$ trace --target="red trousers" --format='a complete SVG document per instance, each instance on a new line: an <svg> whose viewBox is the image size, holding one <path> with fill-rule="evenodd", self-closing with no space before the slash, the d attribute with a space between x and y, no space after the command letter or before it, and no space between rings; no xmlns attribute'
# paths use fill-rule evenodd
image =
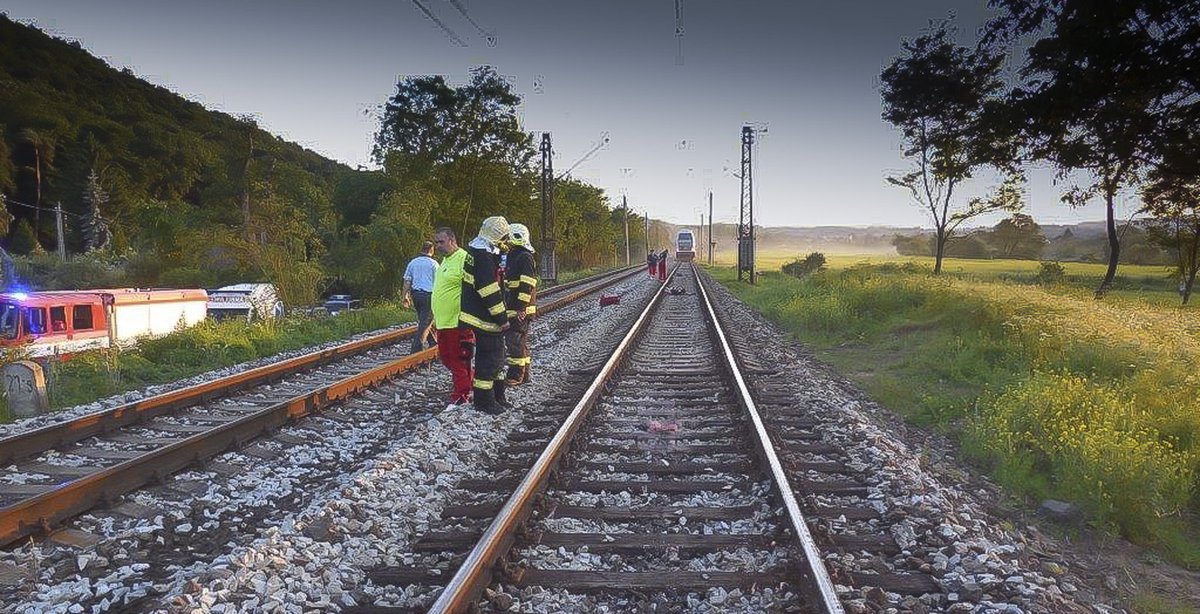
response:
<svg viewBox="0 0 1200 614"><path fill-rule="evenodd" d="M473 378L472 361L475 345L474 331L468 328L437 329L438 354L441 362L450 370L453 384L453 389L450 399L452 403L463 403L471 401L472 382Z"/></svg>
<svg viewBox="0 0 1200 614"><path fill-rule="evenodd" d="M667 267L667 263L665 258L658 263L658 276L660 281L665 281L666 277Z"/></svg>
<svg viewBox="0 0 1200 614"><path fill-rule="evenodd" d="M656 274L657 264L655 263L648 263L648 271L650 278L654 278Z"/></svg>

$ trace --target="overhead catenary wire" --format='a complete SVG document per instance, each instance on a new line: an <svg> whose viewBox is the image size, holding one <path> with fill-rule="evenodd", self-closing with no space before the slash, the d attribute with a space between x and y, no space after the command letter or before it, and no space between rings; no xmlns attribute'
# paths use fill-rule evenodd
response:
<svg viewBox="0 0 1200 614"><path fill-rule="evenodd" d="M56 214L56 208L34 205L12 199L6 196L0 195L0 200L9 205L19 206L42 211L52 214ZM86 217L83 215L64 210L61 210L63 214L82 219Z"/></svg>

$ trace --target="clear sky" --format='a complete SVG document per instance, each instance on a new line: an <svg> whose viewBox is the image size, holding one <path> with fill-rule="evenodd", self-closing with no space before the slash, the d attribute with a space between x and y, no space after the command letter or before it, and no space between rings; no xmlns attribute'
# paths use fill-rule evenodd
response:
<svg viewBox="0 0 1200 614"><path fill-rule="evenodd" d="M395 0L380 1L229 0L6 0L0 10L62 38L77 40L94 55L216 110L256 115L264 128L348 165L371 165L370 148L379 110L402 75L441 74L461 83L472 66L487 63L509 78L524 99L522 113L525 130L553 132L556 170L570 167L607 133L611 141L572 174L607 190L617 203L627 193L631 207L677 223L695 223L712 187L717 221L737 221L739 182L727 171L739 168L741 125L750 122L768 127L756 151L756 211L761 225L928 225L928 218L883 177L906 168L896 131L880 119L879 72L899 51L901 41L954 10L965 43L987 16L986 1L920 0L907 1L599 0ZM1059 190L1044 172L1032 175L1028 210L1043 223L1103 219L1099 203L1075 211L1058 203ZM682 5L682 37L677 37L677 5ZM427 8L451 33L430 19L420 8Z"/></svg>

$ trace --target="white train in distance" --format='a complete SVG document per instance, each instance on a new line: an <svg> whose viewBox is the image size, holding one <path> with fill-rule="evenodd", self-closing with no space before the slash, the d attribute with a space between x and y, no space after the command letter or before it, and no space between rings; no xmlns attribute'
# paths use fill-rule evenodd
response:
<svg viewBox="0 0 1200 614"><path fill-rule="evenodd" d="M684 262L690 262L694 260L696 255L695 246L695 237L693 231L686 229L678 231L675 244L676 250L675 257L677 261Z"/></svg>

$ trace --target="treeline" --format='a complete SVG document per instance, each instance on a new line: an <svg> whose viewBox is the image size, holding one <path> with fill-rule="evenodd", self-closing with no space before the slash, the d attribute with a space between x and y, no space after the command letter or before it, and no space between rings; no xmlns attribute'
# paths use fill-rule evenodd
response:
<svg viewBox="0 0 1200 614"><path fill-rule="evenodd" d="M515 120L520 98L491 68L476 68L468 85L450 88L441 78L401 81L385 108L374 154L382 170L355 170L261 130L252 117L234 117L207 109L90 56L78 43L62 41L0 15L0 194L4 200L0 223L3 245L14 256L17 282L37 289L123 283L205 287L241 281L268 280L277 284L287 302L301 305L335 289L373 298L395 295L405 262L436 226L449 226L468 235L486 215L500 214L527 224L540 241L540 184L532 139ZM559 267L590 267L612 261L623 247L622 216L601 189L566 177L555 183ZM59 242L55 209L61 203L67 264L53 256ZM437 121L436 130L418 135L420 146L407 139L419 123ZM642 243L642 219L630 219L634 246ZM13 285L13 267L6 266L4 284Z"/></svg>
<svg viewBox="0 0 1200 614"><path fill-rule="evenodd" d="M1028 215L1016 214L990 228L980 229L951 236L945 245L944 257L975 259L1008 259L1089 262L1107 262L1109 254L1107 237L1104 233L1073 231L1070 227L1050 235ZM1171 236L1162 234L1154 222L1138 221L1126 226L1121 242L1120 262L1126 264L1171 266L1177 263L1177 248ZM936 256L936 235L932 233L916 234L897 234L891 240L899 255Z"/></svg>
<svg viewBox="0 0 1200 614"><path fill-rule="evenodd" d="M935 273L963 222L991 212L1019 212L1024 206L1024 169L1032 163L1052 166L1066 186L1061 201L1073 207L1099 200L1105 207L1108 269L1095 294L1100 298L1111 286L1129 234L1115 216L1117 195L1134 189L1140 194L1149 234L1169 243L1189 296L1200 265L1200 29L1195 0L1166 0L1150 3L1133 0L1110 0L1099 6L1092 0L993 0L988 4L996 12L971 46L963 45L950 21L935 21L927 31L903 43L901 54L881 72L883 118L901 130L904 155L912 161L910 171L888 179L905 190L928 212L934 225ZM987 168L1005 175L1005 180L984 198L964 198L964 185Z"/></svg>

